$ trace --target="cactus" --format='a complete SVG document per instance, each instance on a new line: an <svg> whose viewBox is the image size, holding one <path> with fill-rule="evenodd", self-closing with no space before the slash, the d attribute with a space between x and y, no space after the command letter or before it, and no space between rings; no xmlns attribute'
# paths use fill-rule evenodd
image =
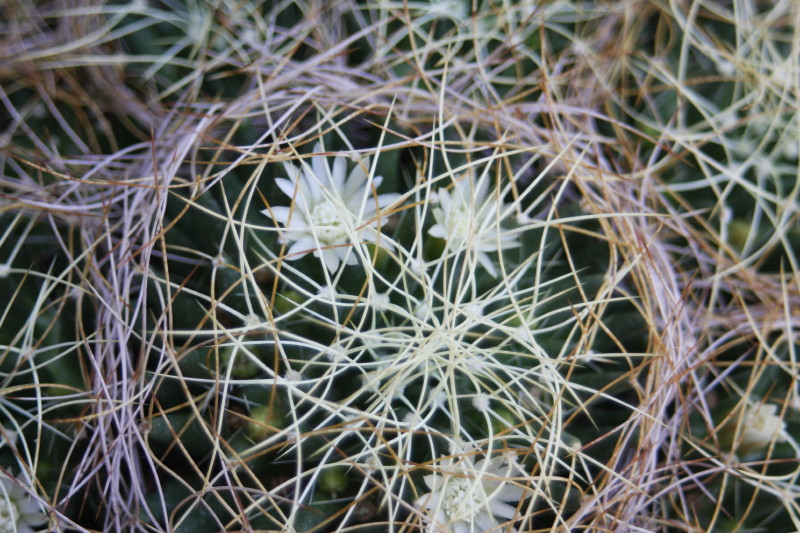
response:
<svg viewBox="0 0 800 533"><path fill-rule="evenodd" d="M1 531L403 531L471 533L494 531L704 531L800 528L798 497L798 279L798 61L794 2L626 2L603 5L570 1L327 2L296 0L275 3L144 0L126 3L11 2L0 6L0 218L0 405Z"/></svg>

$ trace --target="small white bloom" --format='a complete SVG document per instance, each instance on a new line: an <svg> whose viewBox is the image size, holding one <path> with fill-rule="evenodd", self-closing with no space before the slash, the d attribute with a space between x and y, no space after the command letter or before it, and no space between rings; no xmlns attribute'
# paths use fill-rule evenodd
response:
<svg viewBox="0 0 800 533"><path fill-rule="evenodd" d="M37 525L46 521L46 515L37 502L28 496L24 490L5 475L0 474L0 533L31 533L35 530L31 526Z"/></svg>
<svg viewBox="0 0 800 533"><path fill-rule="evenodd" d="M348 264L356 264L357 258L346 245L363 241L375 243L378 239L378 221L376 212L394 202L400 196L396 194L373 195L373 185L376 190L382 181L380 176L373 177L370 183L365 171L366 163L356 164L346 179L346 157L334 156L332 168L324 156L313 156L311 166L304 163L302 169L290 163L283 164L288 178L279 178L274 181L284 194L294 199L293 206L274 206L260 212L285 226L285 238L294 244L287 250L287 260L295 260L309 253L321 258L330 272L335 272L343 260ZM314 150L318 152L322 149L317 145Z"/></svg>
<svg viewBox="0 0 800 533"><path fill-rule="evenodd" d="M507 480L512 473L513 460L509 461L508 457L499 456L489 460L483 459L474 464L472 456L464 456L455 465L451 458L445 459L436 468L436 473L423 477L424 481L431 492L424 495L415 502L416 506L427 511L423 518L427 533L483 533L489 531L500 531L497 517L507 520L514 518L517 513L516 506L504 502L518 503L523 498L524 492L523 488ZM503 462L508 462L507 466L503 466Z"/></svg>
<svg viewBox="0 0 800 533"><path fill-rule="evenodd" d="M776 414L777 405L761 403L756 405L749 405L746 409L741 426L741 431L737 447L738 452L744 454L765 450L773 439L780 442L786 440L784 420Z"/></svg>
<svg viewBox="0 0 800 533"><path fill-rule="evenodd" d="M487 197L488 179L482 179L477 183L467 176L457 180L452 190L443 188L438 190L438 204L432 211L436 223L427 232L432 236L445 239L449 250L454 251L468 250L477 253L477 260L492 277L498 277L497 269L489 257L488 252L498 252L521 245L514 235L503 232L502 228L498 228L501 205L498 198L494 195Z"/></svg>

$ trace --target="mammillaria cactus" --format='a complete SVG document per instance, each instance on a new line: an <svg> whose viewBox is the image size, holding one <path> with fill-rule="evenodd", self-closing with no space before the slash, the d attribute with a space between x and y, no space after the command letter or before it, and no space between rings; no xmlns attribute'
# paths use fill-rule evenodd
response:
<svg viewBox="0 0 800 533"><path fill-rule="evenodd" d="M237 1L35 2L0 2L0 468L3 476L0 529L202 533L224 531L477 533L519 531L800 531L797 348L800 266L798 151L798 2L700 0L692 2L467 1Z"/></svg>

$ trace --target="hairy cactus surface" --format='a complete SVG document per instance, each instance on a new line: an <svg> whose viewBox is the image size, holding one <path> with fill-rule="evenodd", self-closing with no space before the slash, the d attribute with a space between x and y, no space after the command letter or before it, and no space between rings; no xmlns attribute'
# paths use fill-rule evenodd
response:
<svg viewBox="0 0 800 533"><path fill-rule="evenodd" d="M800 223L800 113L800 3L740 0L582 2L573 0L321 1L140 0L135 2L13 0L0 6L0 531L456 533L800 530L800 367Z"/></svg>

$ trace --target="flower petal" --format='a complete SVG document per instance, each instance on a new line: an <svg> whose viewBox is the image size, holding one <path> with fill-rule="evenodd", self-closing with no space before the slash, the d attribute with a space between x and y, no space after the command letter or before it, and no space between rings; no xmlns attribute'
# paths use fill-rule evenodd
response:
<svg viewBox="0 0 800 533"><path fill-rule="evenodd" d="M330 169L327 163L326 157L321 155L316 155L311 158L311 171L316 178L321 186L328 186L332 182L329 178L330 174ZM319 145L315 145L315 152L321 151Z"/></svg>
<svg viewBox="0 0 800 533"><path fill-rule="evenodd" d="M434 237L444 239L447 237L447 232L445 227L441 224L436 224L428 229L428 234Z"/></svg>
<svg viewBox="0 0 800 533"><path fill-rule="evenodd" d="M295 198L295 190L296 188L295 181L289 179L281 178L275 178L275 183L284 194L290 198ZM292 167L294 165L288 165Z"/></svg>
<svg viewBox="0 0 800 533"><path fill-rule="evenodd" d="M337 193L340 194L344 191L344 187L346 168L346 161L344 157L340 156L335 156L333 162L333 166L331 174L329 176L330 182Z"/></svg>
<svg viewBox="0 0 800 533"><path fill-rule="evenodd" d="M498 277L498 273L497 269L492 261L486 253L480 252L477 257L479 263L492 277L496 278Z"/></svg>
<svg viewBox="0 0 800 533"><path fill-rule="evenodd" d="M289 219L292 212L292 208L285 206L272 206L271 208L262 210L261 213L266 216L270 218L276 222L286 225Z"/></svg>
<svg viewBox="0 0 800 533"><path fill-rule="evenodd" d="M517 501L521 500L526 490L517 485L510 483L504 483L500 488L491 492L492 497L501 501Z"/></svg>
<svg viewBox="0 0 800 533"><path fill-rule="evenodd" d="M474 516L474 524L479 527L474 531L479 531L484 532L495 529L499 525L498 521L491 515L487 511L482 511Z"/></svg>
<svg viewBox="0 0 800 533"><path fill-rule="evenodd" d="M360 200L365 192L365 184L367 179L367 175L365 171L365 163L359 160L351 171L345 184L342 190L342 195L346 202L351 198L356 197Z"/></svg>
<svg viewBox="0 0 800 533"><path fill-rule="evenodd" d="M521 246L521 242L517 241L517 236L512 234L506 234L500 234L500 249L504 250L514 248Z"/></svg>
<svg viewBox="0 0 800 533"><path fill-rule="evenodd" d="M395 250L396 248L394 243L389 237L382 233L379 234L375 229L368 228L364 230L362 240L366 242L374 243L379 246L388 250Z"/></svg>
<svg viewBox="0 0 800 533"><path fill-rule="evenodd" d="M428 488L434 491L438 490L439 486L440 486L442 481L442 477L435 474L431 474L423 477L423 481L424 481Z"/></svg>
<svg viewBox="0 0 800 533"><path fill-rule="evenodd" d="M42 509L40 505L37 501L26 494L25 496L16 500L17 507L20 514L25 521L32 524L43 522L46 518L46 514Z"/></svg>
<svg viewBox="0 0 800 533"><path fill-rule="evenodd" d="M516 507L507 504L500 501L490 500L488 504L492 514L499 517L507 519L512 519L517 515L517 511Z"/></svg>
<svg viewBox="0 0 800 533"><path fill-rule="evenodd" d="M285 160L283 163L285 173L287 179L294 182L298 180L302 175L302 165L299 166Z"/></svg>
<svg viewBox="0 0 800 533"><path fill-rule="evenodd" d="M312 206L317 204L325 199L325 195L323 191L327 190L325 185L326 181L324 175L318 178L307 164L304 167L303 175L300 181L300 194L297 195L303 198L307 205Z"/></svg>
<svg viewBox="0 0 800 533"><path fill-rule="evenodd" d="M478 533L466 523L462 521L459 521L453 524L453 532L456 533Z"/></svg>
<svg viewBox="0 0 800 533"><path fill-rule="evenodd" d="M437 189L438 202L444 212L449 212L452 201L449 189L443 188Z"/></svg>
<svg viewBox="0 0 800 533"><path fill-rule="evenodd" d="M484 204L487 196L487 191L489 183L489 180L485 178L481 178L475 188L475 192L474 199L476 205ZM464 182L468 182L465 179Z"/></svg>
<svg viewBox="0 0 800 533"><path fill-rule="evenodd" d="M363 219L377 218L376 213L379 207L381 210L381 216L382 224L388 220L389 214L383 214L383 208L397 200L401 196L398 194L390 193L373 197L371 196L367 198L362 215ZM348 206L351 211L357 212L361 209L361 205L360 201L354 201L354 205ZM378 220L374 220L371 225L376 225ZM378 203L376 204L376 199Z"/></svg>
<svg viewBox="0 0 800 533"><path fill-rule="evenodd" d="M318 248L314 239L309 236L303 236L288 249L286 253L286 260L295 260Z"/></svg>
<svg viewBox="0 0 800 533"><path fill-rule="evenodd" d="M422 496L413 503L416 507L428 509L436 508L438 505L439 497L436 493L432 492L433 493L427 493Z"/></svg>
<svg viewBox="0 0 800 533"><path fill-rule="evenodd" d="M331 274L338 270L340 263L340 259L336 249L325 249L321 251L322 255L322 259L326 267Z"/></svg>
<svg viewBox="0 0 800 533"><path fill-rule="evenodd" d="M355 253L348 247L344 247L340 248L336 248L339 253L340 259L343 259L347 265L354 265L358 263L358 259Z"/></svg>
<svg viewBox="0 0 800 533"><path fill-rule="evenodd" d="M402 195L398 193L386 193L377 196L377 202L380 207L383 208L390 205L395 203L400 199Z"/></svg>

